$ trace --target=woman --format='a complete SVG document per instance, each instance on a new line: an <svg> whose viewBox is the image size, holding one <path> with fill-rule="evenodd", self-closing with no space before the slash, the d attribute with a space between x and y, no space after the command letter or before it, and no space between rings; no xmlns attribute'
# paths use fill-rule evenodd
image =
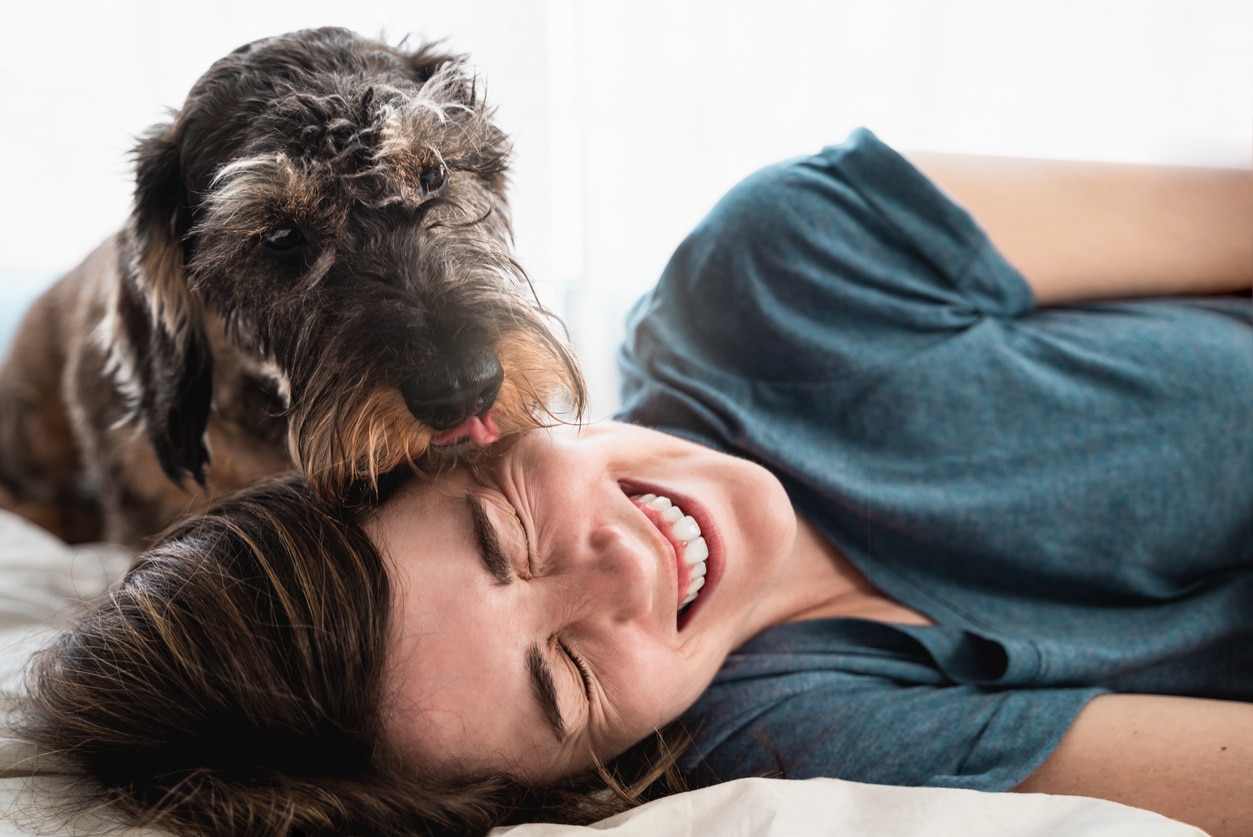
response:
<svg viewBox="0 0 1253 837"><path fill-rule="evenodd" d="M536 815L591 820L660 786L674 787L675 730L691 738L677 766L700 782L762 773L1095 795L1152 808L1219 833L1241 834L1253 820L1253 553L1253 334L1249 327L1249 186L1234 176L1102 173L1062 166L986 172L947 162L934 174L986 222L1000 248L910 164L863 131L840 147L759 173L731 192L680 248L657 288L636 307L623 354L625 419L657 430L620 424L535 432L439 479L403 479L378 509L332 509L313 502L297 479L264 486L178 528L144 558L117 594L47 652L34 669L26 735L75 759L109 799L150 822L211 833L479 831L498 821ZM1235 292L1235 296L1044 307L1095 297ZM997 204L997 191L1017 184L1031 191ZM1028 222L1050 247L1018 234ZM1078 210L1058 199L1088 191Z"/></svg>

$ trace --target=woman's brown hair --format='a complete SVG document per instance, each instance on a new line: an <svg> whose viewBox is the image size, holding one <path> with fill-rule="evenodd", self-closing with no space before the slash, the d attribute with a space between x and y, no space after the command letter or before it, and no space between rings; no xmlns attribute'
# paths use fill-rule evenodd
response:
<svg viewBox="0 0 1253 837"><path fill-rule="evenodd" d="M175 527L139 559L119 587L32 661L26 703L12 725L16 733L68 763L92 789L83 806L104 802L131 821L180 833L223 835L424 834L480 834L501 823L536 818L585 823L683 785L674 767L674 731L640 745L617 762L543 788L527 787L503 775L451 781L398 758L387 744L381 725L384 662L389 643L391 594L385 562L359 526L357 511L316 501L300 476L271 480Z"/></svg>

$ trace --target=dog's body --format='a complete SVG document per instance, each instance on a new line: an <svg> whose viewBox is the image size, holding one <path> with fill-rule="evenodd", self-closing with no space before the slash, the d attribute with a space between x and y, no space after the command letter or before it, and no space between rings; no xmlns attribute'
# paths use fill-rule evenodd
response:
<svg viewBox="0 0 1253 837"><path fill-rule="evenodd" d="M340 500L403 464L537 424L554 398L564 395L576 413L586 397L577 364L512 257L504 178L508 147L455 58L427 46L410 53L337 30L314 30L255 43L222 59L198 82L172 123L153 132L138 146L135 208L128 226L46 293L27 314L0 377L0 502L70 540L104 538L139 545L180 513L202 507L211 497L297 464L321 495Z"/></svg>

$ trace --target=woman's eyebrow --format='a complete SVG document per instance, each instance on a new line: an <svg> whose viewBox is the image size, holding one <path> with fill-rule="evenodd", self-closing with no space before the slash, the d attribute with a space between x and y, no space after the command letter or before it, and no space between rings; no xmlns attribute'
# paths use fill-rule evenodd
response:
<svg viewBox="0 0 1253 837"><path fill-rule="evenodd" d="M508 559L500 545L495 529L487 515L479 498L471 494L466 494L464 498L469 510L476 549L488 571L500 585L508 584L513 581L514 575Z"/></svg>
<svg viewBox="0 0 1253 837"><path fill-rule="evenodd" d="M559 744L565 741L566 735L566 725L559 709L555 685L550 666L537 645L532 644L527 651L527 664L534 690L541 709Z"/></svg>

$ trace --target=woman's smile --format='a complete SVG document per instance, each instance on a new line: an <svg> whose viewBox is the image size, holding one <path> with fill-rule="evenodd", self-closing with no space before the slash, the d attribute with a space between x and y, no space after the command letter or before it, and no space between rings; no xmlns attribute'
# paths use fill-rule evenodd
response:
<svg viewBox="0 0 1253 837"><path fill-rule="evenodd" d="M667 496L651 493L632 495L631 499L669 542L675 555L677 604L677 629L682 630L686 625L698 599L706 588L712 591L714 576L710 575L711 552L699 521ZM687 507L695 508L695 503L686 503Z"/></svg>

